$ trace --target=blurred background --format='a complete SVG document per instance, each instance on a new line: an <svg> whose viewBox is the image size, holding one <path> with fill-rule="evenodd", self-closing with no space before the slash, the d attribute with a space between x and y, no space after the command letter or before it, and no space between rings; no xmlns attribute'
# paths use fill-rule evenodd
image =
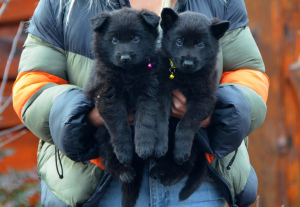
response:
<svg viewBox="0 0 300 207"><path fill-rule="evenodd" d="M249 137L249 150L251 162L257 173L259 182L258 197L252 207L300 207L300 201L300 67L300 0L295 0L245 0L250 21L249 25L264 60L267 74L271 82L267 104L268 108L267 116L263 125ZM37 158L36 158L38 139L24 127L13 110L11 102L11 89L17 74L18 66L23 44L26 38L25 30L26 22L30 19L39 0L0 0L0 78L1 82L0 95L0 206L39 206L39 182L36 172Z"/></svg>

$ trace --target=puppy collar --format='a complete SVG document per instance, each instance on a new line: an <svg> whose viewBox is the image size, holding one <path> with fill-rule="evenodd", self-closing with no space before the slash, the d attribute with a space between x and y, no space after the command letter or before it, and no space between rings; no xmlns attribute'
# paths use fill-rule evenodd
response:
<svg viewBox="0 0 300 207"><path fill-rule="evenodd" d="M175 77L174 73L175 73L176 66L174 64L171 59L169 59L170 63L170 68L169 69L170 73L171 73L169 77L170 79L174 79Z"/></svg>
<svg viewBox="0 0 300 207"><path fill-rule="evenodd" d="M152 64L149 56L148 58L149 62L147 66L148 68L152 68Z"/></svg>

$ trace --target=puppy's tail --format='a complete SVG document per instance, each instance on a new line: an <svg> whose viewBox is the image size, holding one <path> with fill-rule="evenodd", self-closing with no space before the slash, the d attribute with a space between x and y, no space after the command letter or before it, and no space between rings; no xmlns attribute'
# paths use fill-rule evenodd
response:
<svg viewBox="0 0 300 207"><path fill-rule="evenodd" d="M179 194L179 200L181 201L185 200L191 196L200 186L202 184L203 180L207 173L206 159L204 153L200 153L198 156L197 160L195 163L194 169L192 171L189 175L185 185L181 190Z"/></svg>
<svg viewBox="0 0 300 207"><path fill-rule="evenodd" d="M138 158L138 159L133 162L134 164L134 166L133 166L136 171L136 176L134 180L130 183L123 183L122 186L122 206L125 207L134 207L138 198L140 192L141 184L142 184L143 172L144 164L142 160Z"/></svg>

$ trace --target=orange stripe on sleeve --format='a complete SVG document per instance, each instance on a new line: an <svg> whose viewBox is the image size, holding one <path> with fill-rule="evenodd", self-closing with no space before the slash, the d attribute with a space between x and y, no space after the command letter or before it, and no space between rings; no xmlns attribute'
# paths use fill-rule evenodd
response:
<svg viewBox="0 0 300 207"><path fill-rule="evenodd" d="M103 164L102 165L102 161L101 158L97 158L95 159L91 159L90 162L97 165L98 166L102 169L105 170L105 168Z"/></svg>
<svg viewBox="0 0 300 207"><path fill-rule="evenodd" d="M59 77L47 73L41 72L31 71L29 72L24 72L19 74L13 86L13 107L21 121L22 121L21 114L22 109L25 104L32 95L45 85L49 83L64 84L65 84L69 83L65 80Z"/></svg>
<svg viewBox="0 0 300 207"><path fill-rule="evenodd" d="M270 81L267 75L263 72L251 69L239 69L239 70L224 72L221 79L221 84L228 83L234 83L246 86L252 89L253 90L262 97L266 104L267 100Z"/></svg>

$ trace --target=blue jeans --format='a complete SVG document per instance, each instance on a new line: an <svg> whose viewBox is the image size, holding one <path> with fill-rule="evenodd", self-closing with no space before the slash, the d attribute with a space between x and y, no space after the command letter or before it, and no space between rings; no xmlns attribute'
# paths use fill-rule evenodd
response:
<svg viewBox="0 0 300 207"><path fill-rule="evenodd" d="M221 195L217 187L212 180L207 179L207 181L203 182L200 188L190 196L187 200L179 202L178 196L180 191L185 184L186 178L182 179L180 182L175 185L168 187L162 185L159 180L156 180L149 177L149 167L148 163L145 167L142 185L139 197L136 204L136 207L226 207L226 203L224 198ZM121 207L121 185L117 179L113 179L108 189L105 193L98 206L99 207ZM71 207L58 199L48 188L43 180L41 180L41 202L42 206L49 207ZM151 165L155 164L152 161L150 164Z"/></svg>
<svg viewBox="0 0 300 207"><path fill-rule="evenodd" d="M167 187L161 184L159 180L156 180L149 177L149 165L147 165L144 173L142 185L139 197L136 204L136 207L226 207L226 203L224 198L220 194L216 185L210 180L203 182L200 188L186 200L179 202L179 193L185 184L186 178L182 179L180 182L173 186ZM111 183L108 190L104 195L98 207L121 207L121 185L115 178Z"/></svg>

